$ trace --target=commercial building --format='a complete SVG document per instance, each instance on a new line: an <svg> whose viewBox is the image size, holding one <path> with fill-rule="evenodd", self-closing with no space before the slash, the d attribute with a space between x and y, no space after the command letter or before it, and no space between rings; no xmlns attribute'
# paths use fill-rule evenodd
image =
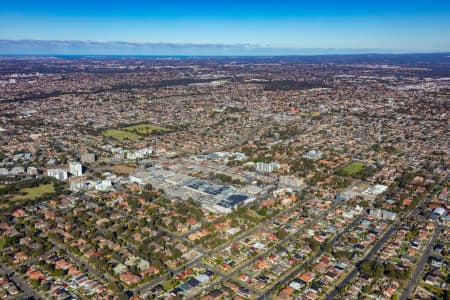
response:
<svg viewBox="0 0 450 300"><path fill-rule="evenodd" d="M153 152L152 148L144 148L134 151L130 151L126 152L126 158L130 160L141 159L152 154Z"/></svg>
<svg viewBox="0 0 450 300"><path fill-rule="evenodd" d="M202 206L209 210L222 213L231 213L234 208L241 204L245 204L254 201L256 197L232 186L214 184L197 178L161 168L153 167L144 172L129 175L129 181L143 185L150 182L154 188L163 189L168 195L185 200L190 198L201 203Z"/></svg>
<svg viewBox="0 0 450 300"><path fill-rule="evenodd" d="M323 152L319 150L313 149L304 154L303 157L304 158L316 161L317 160L321 159L323 155Z"/></svg>
<svg viewBox="0 0 450 300"><path fill-rule="evenodd" d="M70 162L69 165L69 171L72 175L77 176L82 176L82 167L81 163L77 162Z"/></svg>
<svg viewBox="0 0 450 300"><path fill-rule="evenodd" d="M109 180L103 180L96 183L95 188L96 190L104 192L110 191L115 189L114 188L111 181Z"/></svg>
<svg viewBox="0 0 450 300"><path fill-rule="evenodd" d="M66 180L68 177L67 171L66 171L62 169L48 169L47 172L47 176L52 177L59 180Z"/></svg>
<svg viewBox="0 0 450 300"><path fill-rule="evenodd" d="M258 162L256 164L256 170L260 172L266 173L270 173L279 169L280 167L281 166L277 163L273 162L270 163Z"/></svg>
<svg viewBox="0 0 450 300"><path fill-rule="evenodd" d="M381 194L387 190L389 186L377 184L375 186L367 188L367 189L362 192L365 195L377 195Z"/></svg>
<svg viewBox="0 0 450 300"><path fill-rule="evenodd" d="M299 187L303 185L304 183L304 179L299 177L293 176L280 176L279 181L280 185L282 186L295 187Z"/></svg>
<svg viewBox="0 0 450 300"><path fill-rule="evenodd" d="M376 209L370 209L369 211L369 215L378 219L381 219L388 220L392 221L396 219L397 215L396 213L384 210Z"/></svg>
<svg viewBox="0 0 450 300"><path fill-rule="evenodd" d="M86 154L82 154L80 160L81 158L81 162L84 163L88 164L90 163L94 163L96 159L95 154L91 153L84 153Z"/></svg>
<svg viewBox="0 0 450 300"><path fill-rule="evenodd" d="M27 174L30 176L37 176L38 174L38 169L35 167L28 167L27 170Z"/></svg>
<svg viewBox="0 0 450 300"><path fill-rule="evenodd" d="M0 168L0 176L5 176L9 175L9 170L6 168Z"/></svg>

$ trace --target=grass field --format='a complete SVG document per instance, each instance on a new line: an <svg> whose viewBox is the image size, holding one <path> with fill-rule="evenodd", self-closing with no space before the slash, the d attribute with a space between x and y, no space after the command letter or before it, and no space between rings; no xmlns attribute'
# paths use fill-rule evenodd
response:
<svg viewBox="0 0 450 300"><path fill-rule="evenodd" d="M150 135L156 133L161 133L167 131L165 128L148 124L141 124L132 126L122 128L122 130L132 132L134 132L141 135Z"/></svg>
<svg viewBox="0 0 450 300"><path fill-rule="evenodd" d="M12 200L16 201L34 199L42 196L45 194L54 193L55 191L53 183L49 183L49 184L40 185L40 186L32 188L25 188L19 191L22 193L27 193L24 195L16 195L12 197Z"/></svg>
<svg viewBox="0 0 450 300"><path fill-rule="evenodd" d="M363 170L365 166L363 163L359 162L355 162L349 165L348 165L342 169L342 172L345 174L350 176L358 173L362 170Z"/></svg>
<svg viewBox="0 0 450 300"><path fill-rule="evenodd" d="M110 137L116 140L121 141L126 140L124 139L133 140L138 140L142 137L130 131L119 130L113 129L108 129L110 130L106 130L101 134L106 137Z"/></svg>
<svg viewBox="0 0 450 300"><path fill-rule="evenodd" d="M106 137L110 137L118 141L122 141L126 139L129 140L135 141L140 139L144 136L148 136L157 133L163 133L169 131L165 128L148 124L140 124L138 125L131 126L118 129L109 129L102 132L102 135Z"/></svg>

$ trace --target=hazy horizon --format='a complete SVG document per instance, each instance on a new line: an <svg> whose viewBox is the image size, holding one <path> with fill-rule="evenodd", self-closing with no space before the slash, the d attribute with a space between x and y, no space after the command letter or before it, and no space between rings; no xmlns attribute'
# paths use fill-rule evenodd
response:
<svg viewBox="0 0 450 300"><path fill-rule="evenodd" d="M226 1L182 1L174 0L152 3L148 1L132 0L126 2L98 0L93 1L81 0L75 4L52 0L35 1L25 0L20 2L8 1L2 4L0 15L0 39L12 41L23 40L54 41L93 41L154 44L189 45L220 45L229 47L237 45L251 45L252 50L242 46L238 49L209 50L193 49L200 53L192 53L192 49L178 49L176 53L170 53L161 48L157 54L174 54L179 53L232 55L241 51L250 53L257 48L256 55L266 54L302 54L301 49L331 49L335 52L359 53L376 52L387 53L450 52L450 39L443 37L450 36L450 1L435 1L431 4L425 1L411 0L365 2L353 0L336 1L324 0L313 3L309 1ZM71 49L57 49L54 45L48 49L31 49L25 53L38 54L45 50L55 54ZM10 46L3 53L18 53L27 49ZM104 53L127 53L126 49L103 49ZM137 54L143 54L135 49Z"/></svg>
<svg viewBox="0 0 450 300"><path fill-rule="evenodd" d="M402 49L375 49L329 48L276 47L268 45L246 44L181 43L145 42L137 43L122 41L103 41L81 40L63 40L9 39L0 39L0 55L44 55L113 55L164 56L178 55L183 56L262 56L331 55L374 54L415 54L446 53L450 51L426 51Z"/></svg>

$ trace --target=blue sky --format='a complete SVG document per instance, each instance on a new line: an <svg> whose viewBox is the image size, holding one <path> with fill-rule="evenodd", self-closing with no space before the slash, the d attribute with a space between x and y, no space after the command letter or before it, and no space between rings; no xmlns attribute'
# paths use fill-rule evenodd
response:
<svg viewBox="0 0 450 300"><path fill-rule="evenodd" d="M250 44L267 45L272 47L313 48L388 49L411 51L450 51L450 1L385 0L333 1L312 0L308 1L236 1L232 0L226 1L136 1L132 0L120 1L92 1L2 0L0 7L0 39L82 40L105 41L190 43Z"/></svg>

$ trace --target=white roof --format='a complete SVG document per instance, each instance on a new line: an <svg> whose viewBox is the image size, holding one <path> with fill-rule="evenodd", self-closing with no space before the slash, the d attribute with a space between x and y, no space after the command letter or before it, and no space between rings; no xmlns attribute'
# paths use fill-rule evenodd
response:
<svg viewBox="0 0 450 300"><path fill-rule="evenodd" d="M433 211L433 213L437 214L441 216L445 214L445 209L440 207L439 208L435 208Z"/></svg>
<svg viewBox="0 0 450 300"><path fill-rule="evenodd" d="M196 276L195 275L195 279L202 283L209 281L209 277L207 275L201 274Z"/></svg>

